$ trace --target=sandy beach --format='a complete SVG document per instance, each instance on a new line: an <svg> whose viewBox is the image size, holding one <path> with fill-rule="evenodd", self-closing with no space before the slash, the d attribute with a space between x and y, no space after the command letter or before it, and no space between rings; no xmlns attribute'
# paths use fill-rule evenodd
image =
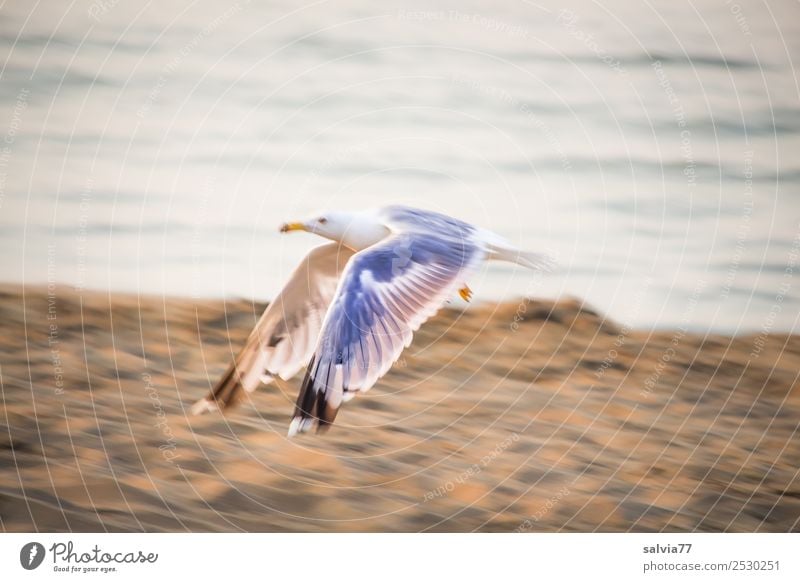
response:
<svg viewBox="0 0 800 582"><path fill-rule="evenodd" d="M800 383L800 340L790 335L699 336L680 330L641 332L609 321L579 300L522 300L498 305L480 304L466 310L456 301L421 329L397 366L367 394L346 405L328 434L285 438L300 378L261 390L228 415L191 416L188 409L215 382L265 306L243 300L219 301L78 292L61 285L48 288L0 287L2 412L0 419L0 525L4 531L606 531L800 531Z"/></svg>

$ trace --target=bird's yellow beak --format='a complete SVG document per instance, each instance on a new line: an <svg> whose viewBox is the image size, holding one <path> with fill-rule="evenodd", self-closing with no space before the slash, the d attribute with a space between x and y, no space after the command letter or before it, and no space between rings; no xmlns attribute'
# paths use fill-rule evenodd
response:
<svg viewBox="0 0 800 582"><path fill-rule="evenodd" d="M305 224L298 222L289 222L291 223L286 223L281 226L280 231L282 233L286 233L294 231L307 231Z"/></svg>

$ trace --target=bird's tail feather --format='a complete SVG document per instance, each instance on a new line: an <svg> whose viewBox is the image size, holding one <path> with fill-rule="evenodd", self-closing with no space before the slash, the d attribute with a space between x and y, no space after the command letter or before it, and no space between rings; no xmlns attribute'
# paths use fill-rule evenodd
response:
<svg viewBox="0 0 800 582"><path fill-rule="evenodd" d="M514 255L510 260L519 265L534 270L544 272L552 272L556 267L556 261L553 255L546 253L541 253L522 251L513 251Z"/></svg>
<svg viewBox="0 0 800 582"><path fill-rule="evenodd" d="M492 245L490 249L492 256L495 260L507 261L536 271L545 272L550 272L555 270L557 263L553 254L522 251L511 246L501 245Z"/></svg>
<svg viewBox="0 0 800 582"><path fill-rule="evenodd" d="M512 242L505 238L489 230L481 230L481 238L488 244L489 259L507 261L536 271L545 272L550 272L555 270L557 262L554 254L550 252L539 253L523 251L516 248Z"/></svg>
<svg viewBox="0 0 800 582"><path fill-rule="evenodd" d="M225 411L239 403L245 398L247 392L252 392L260 383L267 384L271 382L273 377L264 371L263 361L266 355L259 347L257 337L251 337L247 344L214 387L205 397L194 404L191 409L192 414L196 415L212 411Z"/></svg>

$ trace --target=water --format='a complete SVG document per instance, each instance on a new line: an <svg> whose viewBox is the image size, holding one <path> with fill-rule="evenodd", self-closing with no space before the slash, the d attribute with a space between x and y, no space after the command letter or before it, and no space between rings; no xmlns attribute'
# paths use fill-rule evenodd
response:
<svg viewBox="0 0 800 582"><path fill-rule="evenodd" d="M547 249L559 256L560 270L543 282L506 264L489 265L472 283L477 300L515 300L523 295L580 297L627 325L732 332L796 329L800 312L800 157L800 93L793 63L800 57L800 9L794 1L755 5L706 0L657 7L620 2L604 8L589 2L422 3L426 8L400 3L341 2L193 3L76 2L70 6L53 1L7 4L1 9L3 150L0 154L0 232L2 280L158 294L271 298L293 265L314 242L308 235L279 236L278 224L329 209L400 203L441 210L497 231L529 250Z"/></svg>

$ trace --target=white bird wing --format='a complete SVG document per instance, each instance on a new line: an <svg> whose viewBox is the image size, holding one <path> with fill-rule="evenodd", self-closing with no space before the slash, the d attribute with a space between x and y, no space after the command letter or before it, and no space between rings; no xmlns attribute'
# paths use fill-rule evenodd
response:
<svg viewBox="0 0 800 582"><path fill-rule="evenodd" d="M319 430L332 423L341 403L370 388L387 372L406 346L410 345L413 333L430 317L435 314L465 278L486 256L486 248L473 238L474 229L465 223L459 223L463 230L448 228L430 231L425 228L410 228L411 224L419 226L416 220L410 218L409 231L395 233L377 244L354 255L342 275L336 295L326 316L313 357L310 362L298 397L289 433L306 432L316 425ZM394 225L402 224L403 220L394 220Z"/></svg>
<svg viewBox="0 0 800 582"><path fill-rule="evenodd" d="M238 402L248 392L252 392L262 383L269 383L276 375L286 380L295 375L310 358L315 348L325 314L335 293L340 275L355 252L337 243L327 243L312 249L297 267L280 293L269 305L251 333L245 345L221 379L208 395L193 405L192 412L196 414L211 410L222 410Z"/></svg>

